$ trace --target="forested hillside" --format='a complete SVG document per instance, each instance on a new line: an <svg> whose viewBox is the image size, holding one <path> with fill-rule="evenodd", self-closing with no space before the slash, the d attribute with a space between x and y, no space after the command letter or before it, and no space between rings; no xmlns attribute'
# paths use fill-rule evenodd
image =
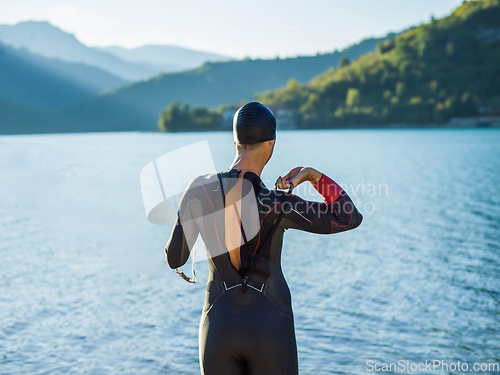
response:
<svg viewBox="0 0 500 375"><path fill-rule="evenodd" d="M304 85L292 81L285 88L260 94L258 99L268 105L284 106L298 111L299 127L311 128L398 123L414 123L423 124L448 122L452 117L476 116L479 107L500 97L500 0L466 1L449 16L412 29L377 46L376 51L340 68L333 68Z"/></svg>

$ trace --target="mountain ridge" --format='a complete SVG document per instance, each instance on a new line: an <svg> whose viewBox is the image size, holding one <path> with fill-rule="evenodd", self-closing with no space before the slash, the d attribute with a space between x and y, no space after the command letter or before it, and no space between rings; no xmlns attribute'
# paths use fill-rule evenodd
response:
<svg viewBox="0 0 500 375"><path fill-rule="evenodd" d="M150 64L156 66L160 69L165 68L164 73L178 71L182 71L196 68L207 62L230 61L235 59L231 57L187 48L178 46L168 45L144 45L139 47L127 49L119 46L97 47L93 48L111 53L125 61L136 63Z"/></svg>
<svg viewBox="0 0 500 375"><path fill-rule="evenodd" d="M73 104L63 109L64 114L77 120L93 131L140 130L156 130L158 117L162 109L171 103L178 100L188 104L213 107L253 99L254 94L283 86L292 78L304 83L322 73L330 67L338 65L342 57L354 59L364 53L374 50L377 44L390 38L395 34L392 33L383 38L368 38L341 51L313 56L305 56L283 59L248 59L228 62L208 63L199 68L179 73L163 74L145 81L127 84L108 93Z"/></svg>
<svg viewBox="0 0 500 375"><path fill-rule="evenodd" d="M57 108L94 95L101 91L115 87L124 83L122 79L98 68L75 63L64 62L60 60L45 58L31 53L25 49L17 49L0 43L0 100L5 100L22 105L28 105L41 108Z"/></svg>
<svg viewBox="0 0 500 375"><path fill-rule="evenodd" d="M187 61L182 64L174 61L169 69L168 64L159 65L148 62L136 62L126 61L112 53L100 48L89 47L82 43L72 34L64 31L46 21L25 21L12 25L0 25L0 42L16 48L26 48L32 53L48 58L57 58L67 62L82 63L105 70L128 81L135 81L148 79L171 69L176 71L201 65L200 58L193 62ZM193 50L194 55L209 56L213 54Z"/></svg>

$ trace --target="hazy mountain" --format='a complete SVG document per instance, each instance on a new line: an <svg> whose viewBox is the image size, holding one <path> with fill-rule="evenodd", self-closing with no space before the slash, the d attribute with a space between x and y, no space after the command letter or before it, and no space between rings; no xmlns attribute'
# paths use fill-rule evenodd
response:
<svg viewBox="0 0 500 375"><path fill-rule="evenodd" d="M98 47L94 48L111 53L123 60L135 63L143 63L158 67L163 72L169 72L186 70L195 68L200 66L207 62L216 62L234 60L229 57L175 46L165 45L146 45L132 49L127 49L117 46L111 46L102 48Z"/></svg>
<svg viewBox="0 0 500 375"><path fill-rule="evenodd" d="M90 48L79 42L74 35L65 32L47 22L28 21L19 23L15 25L0 25L0 42L10 45L17 48L26 48L31 52L49 58L57 58L64 61L71 62L82 63L100 68L120 77L127 80L137 80L149 78L159 73L157 68L147 64L133 63L125 61L110 53Z"/></svg>
<svg viewBox="0 0 500 375"><path fill-rule="evenodd" d="M207 63L200 68L185 72L162 75L149 80L128 85L107 94L92 98L68 107L63 112L83 123L86 129L94 131L131 130L156 130L160 111L176 99L188 104L216 107L222 104L239 103L240 101L253 99L254 94L284 86L292 77L304 83L332 67L336 67L343 56L353 59L374 50L378 43L387 39L392 34L384 38L375 38L367 39L342 51L313 56L267 60L246 60L215 63Z"/></svg>
<svg viewBox="0 0 500 375"><path fill-rule="evenodd" d="M0 41L16 48L26 48L31 52L49 58L57 58L64 61L82 63L100 68L129 81L148 79L161 73L185 70L201 66L205 61L227 61L232 59L224 56L172 46L150 45L132 49L126 49L115 46L102 48L96 47L88 47L77 40L73 34L67 33L45 21L29 21L11 25L0 25Z"/></svg>
<svg viewBox="0 0 500 375"><path fill-rule="evenodd" d="M18 50L0 43L0 100L7 100L11 102L39 107L51 108L58 107L92 96L103 90L115 87L123 83L123 80L107 72L94 67L90 67L85 65L65 62L55 59L49 59L29 53L26 49Z"/></svg>

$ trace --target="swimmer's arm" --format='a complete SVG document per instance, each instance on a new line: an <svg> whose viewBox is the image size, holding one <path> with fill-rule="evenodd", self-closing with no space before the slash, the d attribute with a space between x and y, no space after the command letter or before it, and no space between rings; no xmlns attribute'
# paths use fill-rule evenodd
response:
<svg viewBox="0 0 500 375"><path fill-rule="evenodd" d="M323 173L320 178L314 183L310 181L315 189L323 196L324 203L310 201L306 201L297 196L293 196L290 202L289 209L284 218L286 227L324 234L335 233L349 230L355 228L361 224L363 217L345 191L334 181Z"/></svg>
<svg viewBox="0 0 500 375"><path fill-rule="evenodd" d="M322 196L326 206L330 209L329 213L332 217L329 218L331 227L331 233L335 233L353 229L359 226L363 220L363 216L358 210L349 196L336 182L324 174L321 177L313 186Z"/></svg>
<svg viewBox="0 0 500 375"><path fill-rule="evenodd" d="M193 209L196 213L196 217L201 217L199 204L190 202L184 195L179 205L179 210L177 215L176 222L174 226L170 237L165 248L165 254L168 265L173 269L178 268L185 264L189 258L190 252L200 233L193 215Z"/></svg>
<svg viewBox="0 0 500 375"><path fill-rule="evenodd" d="M186 240L181 222L178 215L170 237L165 247L165 254L166 260L169 266L173 269L178 268L185 264L189 257L190 250Z"/></svg>

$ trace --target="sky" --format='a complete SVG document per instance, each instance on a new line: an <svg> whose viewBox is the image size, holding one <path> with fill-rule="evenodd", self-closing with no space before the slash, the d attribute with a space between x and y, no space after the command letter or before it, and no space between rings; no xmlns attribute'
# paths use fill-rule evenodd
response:
<svg viewBox="0 0 500 375"><path fill-rule="evenodd" d="M73 34L83 43L89 46L102 46L117 45L127 48L150 44L162 44L175 45L240 58L262 58L287 57L328 52L346 47L368 37L381 37L392 31L400 31L414 25L429 21L432 15L437 18L447 15L461 4L462 0L278 0L231 1L227 0L139 0L41 0L1 0L0 24L12 24L29 20L47 21L65 31Z"/></svg>

